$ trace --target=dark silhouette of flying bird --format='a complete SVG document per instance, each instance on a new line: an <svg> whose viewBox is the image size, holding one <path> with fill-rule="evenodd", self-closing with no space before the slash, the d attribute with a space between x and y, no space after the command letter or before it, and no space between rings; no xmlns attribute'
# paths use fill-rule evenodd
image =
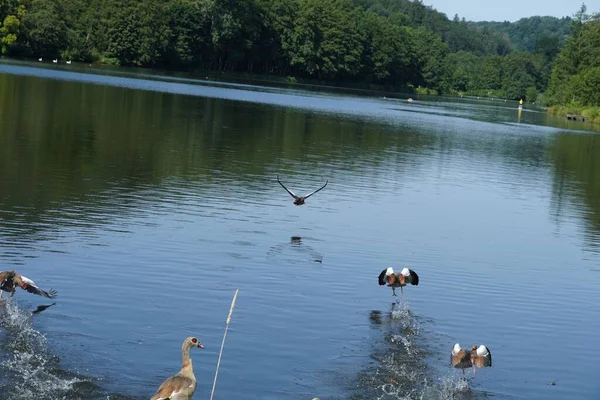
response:
<svg viewBox="0 0 600 400"><path fill-rule="evenodd" d="M16 291L17 286L24 290L28 291L28 292L48 298L56 298L56 291L52 289L48 292L45 291L39 288L34 281L17 273L13 270L0 272L0 299L4 291L11 293L11 297L13 297Z"/></svg>
<svg viewBox="0 0 600 400"><path fill-rule="evenodd" d="M280 185L294 198L294 203L297 207L298 206L305 204L305 200L309 197L321 190L327 186L328 180L326 182L323 186L316 190L303 196L299 196L289 189L280 181L278 176L277 175L277 180Z"/></svg>
<svg viewBox="0 0 600 400"><path fill-rule="evenodd" d="M451 354L451 365L455 368L461 368L464 376L464 369L467 368L472 367L475 375L476 367L492 367L492 358L490 350L484 345L477 346L473 345L470 352L461 348L457 342L453 348Z"/></svg>
<svg viewBox="0 0 600 400"><path fill-rule="evenodd" d="M379 285L387 285L393 288L393 296L396 296L395 290L396 286L401 288L401 292L403 295L403 287L410 283L412 285L418 285L419 281L418 275L412 270L407 268L403 268L400 273L395 274L392 267L389 267L381 272L378 278Z"/></svg>

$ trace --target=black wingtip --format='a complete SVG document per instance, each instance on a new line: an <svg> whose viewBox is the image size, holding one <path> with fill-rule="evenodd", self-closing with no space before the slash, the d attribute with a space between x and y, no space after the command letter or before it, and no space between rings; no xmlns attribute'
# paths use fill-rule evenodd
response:
<svg viewBox="0 0 600 400"><path fill-rule="evenodd" d="M385 285L385 276L387 269L384 269L380 274L378 278L378 281L379 285Z"/></svg>
<svg viewBox="0 0 600 400"><path fill-rule="evenodd" d="M419 277L416 272L415 272L412 270L410 270L411 280L412 285L418 285L419 281Z"/></svg>

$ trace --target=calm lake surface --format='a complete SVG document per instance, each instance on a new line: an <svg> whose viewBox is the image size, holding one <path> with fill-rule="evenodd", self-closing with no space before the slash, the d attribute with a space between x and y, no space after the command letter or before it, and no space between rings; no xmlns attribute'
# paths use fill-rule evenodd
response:
<svg viewBox="0 0 600 400"><path fill-rule="evenodd" d="M20 291L0 312L0 399L149 399L164 379L181 369L180 348L184 337L197 334L206 349L191 351L198 384L195 399L208 399L227 315L235 288L240 290L227 338L215 399L478 399L600 399L599 363L600 355L600 137L589 125L548 118L544 112L527 109L519 114L514 103L419 98L413 103L366 93L261 86L193 79L189 76L3 60L0 64L0 270L16 269L45 289L57 289L56 305L33 315L33 310L52 301ZM464 348L476 343L490 347L494 366L467 373L468 383L449 364L451 347L458 341ZM420 274L420 285L405 288L403 296L392 297L390 288L377 286L377 274L387 266L408 267ZM298 208L276 181L277 174L293 191L310 192L329 180L328 186Z"/></svg>

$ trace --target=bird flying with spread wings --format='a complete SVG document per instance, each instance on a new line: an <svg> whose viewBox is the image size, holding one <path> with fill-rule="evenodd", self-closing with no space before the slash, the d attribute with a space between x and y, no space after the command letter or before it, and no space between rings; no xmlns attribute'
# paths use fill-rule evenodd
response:
<svg viewBox="0 0 600 400"><path fill-rule="evenodd" d="M326 182L323 186L318 189L303 196L299 196L289 189L279 180L279 176L277 176L277 180L280 185L294 198L294 202L293 203L297 206L299 206L305 204L305 200L319 191L323 189L327 186L328 180Z"/></svg>
<svg viewBox="0 0 600 400"><path fill-rule="evenodd" d="M24 276L19 274L13 270L0 272L0 300L4 291L11 293L10 297L13 297L16 291L17 286L28 292L48 298L56 298L57 293L54 289L50 289L50 291L44 291L32 280Z"/></svg>
<svg viewBox="0 0 600 400"><path fill-rule="evenodd" d="M484 345L479 346L475 345L472 346L471 351L467 351L466 349L462 349L458 343L456 343L453 348L451 354L451 365L455 368L461 368L464 376L464 369L467 368L472 367L475 375L476 367L480 368L492 366L492 358L490 350Z"/></svg>
<svg viewBox="0 0 600 400"><path fill-rule="evenodd" d="M396 296L395 288L400 287L403 294L403 287L410 283L412 285L418 285L419 281L419 278L415 271L408 268L404 268L398 273L394 273L393 267L388 267L381 272L378 278L378 283L382 286L386 284L393 288L393 296Z"/></svg>

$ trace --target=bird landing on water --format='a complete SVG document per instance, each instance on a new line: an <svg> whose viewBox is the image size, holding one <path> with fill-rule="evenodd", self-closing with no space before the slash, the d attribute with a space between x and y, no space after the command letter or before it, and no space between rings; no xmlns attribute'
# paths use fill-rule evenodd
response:
<svg viewBox="0 0 600 400"><path fill-rule="evenodd" d="M0 272L0 300L4 291L11 293L10 297L13 297L16 291L16 286L30 293L52 299L56 297L56 291L52 289L48 291L43 290L32 280L15 272L14 270Z"/></svg>
<svg viewBox="0 0 600 400"><path fill-rule="evenodd" d="M397 296L395 292L396 287L401 287L401 292L403 295L403 287L408 284L415 285L415 286L419 284L419 277L416 272L408 268L403 268L400 273L395 274L392 267L389 267L381 272L378 278L378 282L380 286L386 284L391 287L393 291L393 296Z"/></svg>
<svg viewBox="0 0 600 400"><path fill-rule="evenodd" d="M475 375L476 371L476 367L480 368L485 367L492 367L492 358L490 350L484 345L476 346L478 345L473 345L470 352L461 348L457 342L453 348L451 354L451 365L455 368L461 368L464 376L464 369L467 368L472 367Z"/></svg>

